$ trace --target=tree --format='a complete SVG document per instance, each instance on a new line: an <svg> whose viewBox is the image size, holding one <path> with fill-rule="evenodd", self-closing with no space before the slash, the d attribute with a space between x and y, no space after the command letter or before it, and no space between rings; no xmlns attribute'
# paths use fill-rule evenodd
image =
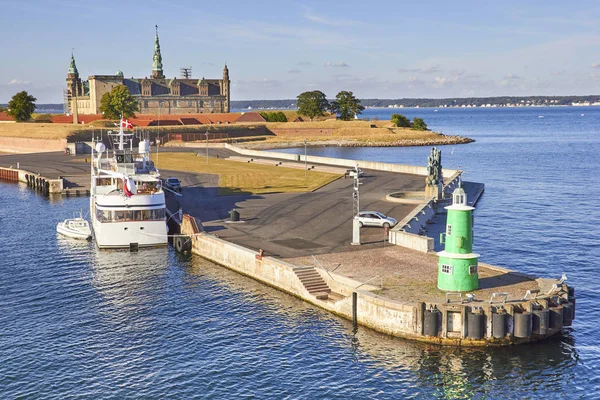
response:
<svg viewBox="0 0 600 400"><path fill-rule="evenodd" d="M331 107L332 112L339 114L339 119L346 121L352 120L355 116L360 114L364 109L364 107L360 105L360 101L355 97L351 91L340 91L336 96L336 100L332 102Z"/></svg>
<svg viewBox="0 0 600 400"><path fill-rule="evenodd" d="M260 112L260 115L268 122L287 122L287 118L283 112L279 111L277 112Z"/></svg>
<svg viewBox="0 0 600 400"><path fill-rule="evenodd" d="M18 122L22 122L30 120L31 116L34 112L36 108L35 101L36 103L37 99L29 94L25 91L21 91L13 96L11 100L9 101L7 110L7 114L12 117Z"/></svg>
<svg viewBox="0 0 600 400"><path fill-rule="evenodd" d="M425 131L428 130L427 126L423 119L415 117L413 120L412 127L412 129L421 131Z"/></svg>
<svg viewBox="0 0 600 400"><path fill-rule="evenodd" d="M128 118L135 115L135 111L139 111L139 104L131 94L126 86L122 85L118 85L111 90L111 91L104 94L101 99L100 110L106 119L113 119Z"/></svg>
<svg viewBox="0 0 600 400"><path fill-rule="evenodd" d="M279 111L275 113L274 112L275 116L274 115L275 122L288 122L288 120L286 116L282 111Z"/></svg>
<svg viewBox="0 0 600 400"><path fill-rule="evenodd" d="M392 114L391 119L391 121L395 126L400 127L406 127L410 128L411 126L410 120L405 116L401 114Z"/></svg>
<svg viewBox="0 0 600 400"><path fill-rule="evenodd" d="M318 90L316 91L311 91L302 93L297 96L298 113L309 117L312 122L314 117L323 116L325 111L330 108L329 102L328 102L324 93Z"/></svg>

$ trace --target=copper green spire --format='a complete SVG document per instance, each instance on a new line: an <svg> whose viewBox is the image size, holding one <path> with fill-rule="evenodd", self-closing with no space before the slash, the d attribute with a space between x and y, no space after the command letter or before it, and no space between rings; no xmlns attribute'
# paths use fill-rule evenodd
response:
<svg viewBox="0 0 600 400"><path fill-rule="evenodd" d="M153 60L152 77L157 78L164 79L162 60L162 57L160 51L160 47L158 33L158 27L159 26L155 25L156 31Z"/></svg>
<svg viewBox="0 0 600 400"><path fill-rule="evenodd" d="M69 74L78 75L78 71L76 66L74 56L72 52L70 63L68 71Z"/></svg>

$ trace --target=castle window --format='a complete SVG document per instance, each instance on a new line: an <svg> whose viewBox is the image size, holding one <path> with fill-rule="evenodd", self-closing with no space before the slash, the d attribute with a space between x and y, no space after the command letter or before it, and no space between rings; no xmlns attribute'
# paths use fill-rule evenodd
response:
<svg viewBox="0 0 600 400"><path fill-rule="evenodd" d="M447 225L446 235L449 236L451 235L451 225Z"/></svg>
<svg viewBox="0 0 600 400"><path fill-rule="evenodd" d="M453 267L450 265L446 264L442 264L441 267L441 272L445 274L449 274L452 275Z"/></svg>
<svg viewBox="0 0 600 400"><path fill-rule="evenodd" d="M478 265L476 264L474 265L470 265L469 268L469 273L470 275L474 275L478 273Z"/></svg>

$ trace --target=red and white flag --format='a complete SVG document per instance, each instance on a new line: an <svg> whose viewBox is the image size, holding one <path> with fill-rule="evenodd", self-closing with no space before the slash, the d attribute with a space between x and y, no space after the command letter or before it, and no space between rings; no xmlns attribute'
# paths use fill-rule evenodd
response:
<svg viewBox="0 0 600 400"><path fill-rule="evenodd" d="M133 124L129 122L129 121L124 118L122 118L121 121L121 127L129 129L133 129Z"/></svg>

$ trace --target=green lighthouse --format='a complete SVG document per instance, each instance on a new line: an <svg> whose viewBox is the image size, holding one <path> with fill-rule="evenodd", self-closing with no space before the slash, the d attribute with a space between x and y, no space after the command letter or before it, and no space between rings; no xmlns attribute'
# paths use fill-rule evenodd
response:
<svg viewBox="0 0 600 400"><path fill-rule="evenodd" d="M453 193L453 204L446 207L447 213L447 221L445 234L445 250L438 253L439 258L438 265L438 286L439 290L461 292L474 290L478 288L478 260L479 254L472 253L473 235L473 207L467 205L466 192L459 186Z"/></svg>

